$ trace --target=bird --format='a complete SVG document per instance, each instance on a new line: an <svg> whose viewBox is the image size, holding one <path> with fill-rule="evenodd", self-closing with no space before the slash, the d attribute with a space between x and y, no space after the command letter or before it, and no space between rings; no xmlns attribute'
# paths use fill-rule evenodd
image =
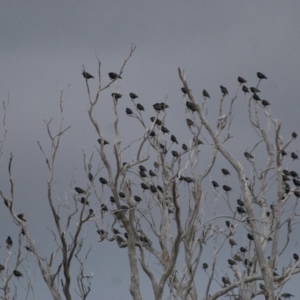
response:
<svg viewBox="0 0 300 300"><path fill-rule="evenodd" d="M293 297L295 296L289 293L283 293L282 295L281 293L281 297L285 299L291 299L289 298Z"/></svg>
<svg viewBox="0 0 300 300"><path fill-rule="evenodd" d="M105 204L101 204L101 206L100 207L102 211L107 212L108 212L108 209L106 205Z"/></svg>
<svg viewBox="0 0 300 300"><path fill-rule="evenodd" d="M190 90L186 91L188 90L184 87L182 87L181 90L185 96L188 92L188 91L192 91Z"/></svg>
<svg viewBox="0 0 300 300"><path fill-rule="evenodd" d="M119 192L118 194L120 198L125 198L125 193L123 192Z"/></svg>
<svg viewBox="0 0 300 300"><path fill-rule="evenodd" d="M161 127L161 131L164 133L162 134L166 133L170 133L170 132L166 127L162 125Z"/></svg>
<svg viewBox="0 0 300 300"><path fill-rule="evenodd" d="M202 93L205 99L206 98L210 98L210 96L208 92L204 89Z"/></svg>
<svg viewBox="0 0 300 300"><path fill-rule="evenodd" d="M247 235L247 236L250 241L254 240L253 235L252 236L249 232Z"/></svg>
<svg viewBox="0 0 300 300"><path fill-rule="evenodd" d="M298 159L298 155L296 153L292 152L291 154L291 158L294 160Z"/></svg>
<svg viewBox="0 0 300 300"><path fill-rule="evenodd" d="M226 277L223 277L221 278L223 283L224 283L224 286L228 285L226 284L231 284L230 280Z"/></svg>
<svg viewBox="0 0 300 300"><path fill-rule="evenodd" d="M143 190L149 190L149 186L147 184L143 183L141 183L141 186Z"/></svg>
<svg viewBox="0 0 300 300"><path fill-rule="evenodd" d="M244 206L244 202L242 200L238 199L237 202L238 205L240 206Z"/></svg>
<svg viewBox="0 0 300 300"><path fill-rule="evenodd" d="M293 257L297 262L299 259L299 255L295 253L294 252Z"/></svg>
<svg viewBox="0 0 300 300"><path fill-rule="evenodd" d="M182 148L185 152L186 150L187 152L188 148L186 144L182 144Z"/></svg>
<svg viewBox="0 0 300 300"><path fill-rule="evenodd" d="M244 156L248 159L253 159L254 157L248 152L244 152Z"/></svg>
<svg viewBox="0 0 300 300"><path fill-rule="evenodd" d="M247 80L246 80L242 77L238 76L240 77L237 78L238 82L242 84L247 82Z"/></svg>
<svg viewBox="0 0 300 300"><path fill-rule="evenodd" d="M232 188L226 185L223 185L223 191L224 189L227 193L228 192L232 190Z"/></svg>
<svg viewBox="0 0 300 300"><path fill-rule="evenodd" d="M187 108L193 112L197 111L197 105L194 103L187 101L186 104Z"/></svg>
<svg viewBox="0 0 300 300"><path fill-rule="evenodd" d="M202 268L203 266L204 271L205 270L208 268L208 264L207 263L203 263Z"/></svg>
<svg viewBox="0 0 300 300"><path fill-rule="evenodd" d="M230 259L227 260L230 266L236 265L236 262L234 260Z"/></svg>
<svg viewBox="0 0 300 300"><path fill-rule="evenodd" d="M300 181L294 178L293 181L294 185L298 187L300 186Z"/></svg>
<svg viewBox="0 0 300 300"><path fill-rule="evenodd" d="M157 136L156 135L155 131L152 130L149 134L149 136L153 137Z"/></svg>
<svg viewBox="0 0 300 300"><path fill-rule="evenodd" d="M100 176L99 180L102 185L105 185L106 184L107 186L108 182L105 178L101 177Z"/></svg>
<svg viewBox="0 0 300 300"><path fill-rule="evenodd" d="M223 168L221 169L222 173L226 176L231 174L230 173L227 169Z"/></svg>
<svg viewBox="0 0 300 300"><path fill-rule="evenodd" d="M88 79L93 78L94 78L94 76L87 72L83 71L82 74L84 78L88 80Z"/></svg>
<svg viewBox="0 0 300 300"><path fill-rule="evenodd" d="M261 102L264 107L268 106L271 104L266 100L262 100Z"/></svg>
<svg viewBox="0 0 300 300"><path fill-rule="evenodd" d="M108 73L109 78L112 80L117 79L117 78L121 79L123 78L119 75L113 72L109 72L111 73Z"/></svg>
<svg viewBox="0 0 300 300"><path fill-rule="evenodd" d="M94 217L95 213L96 212L92 209L89 209L89 217Z"/></svg>
<svg viewBox="0 0 300 300"><path fill-rule="evenodd" d="M139 97L134 93L131 92L129 95L131 99L135 99Z"/></svg>
<svg viewBox="0 0 300 300"><path fill-rule="evenodd" d="M233 259L236 261L242 262L243 260L240 255L236 254L233 256Z"/></svg>
<svg viewBox="0 0 300 300"><path fill-rule="evenodd" d="M22 273L17 270L14 270L13 273L15 277L21 277L24 275Z"/></svg>
<svg viewBox="0 0 300 300"><path fill-rule="evenodd" d="M229 239L229 244L232 246L230 247L237 246L237 244L233 239Z"/></svg>
<svg viewBox="0 0 300 300"><path fill-rule="evenodd" d="M155 125L161 126L163 123L160 119L153 117L150 118L150 119L153 123L155 121ZM156 119L156 121L154 120Z"/></svg>
<svg viewBox="0 0 300 300"><path fill-rule="evenodd" d="M198 146L199 145L204 143L199 139L195 137L193 137L193 146Z"/></svg>
<svg viewBox="0 0 300 300"><path fill-rule="evenodd" d="M221 91L223 94L224 95L228 95L228 91L227 88L221 85L220 87Z"/></svg>
<svg viewBox="0 0 300 300"><path fill-rule="evenodd" d="M249 92L248 86L247 88L244 84L242 87L242 89L246 95L247 92L248 94Z"/></svg>
<svg viewBox="0 0 300 300"><path fill-rule="evenodd" d="M297 138L297 134L298 133L294 132L292 133L292 137L296 139Z"/></svg>
<svg viewBox="0 0 300 300"><path fill-rule="evenodd" d="M119 230L118 230L114 228L112 228L113 230L113 232L115 235L120 234Z"/></svg>
<svg viewBox="0 0 300 300"><path fill-rule="evenodd" d="M120 99L121 97L122 99L122 95L118 93L112 93L111 96L116 100Z"/></svg>
<svg viewBox="0 0 300 300"><path fill-rule="evenodd" d="M27 222L25 218L24 217L24 213L21 213L17 215L18 219L23 220L21 221Z"/></svg>
<svg viewBox="0 0 300 300"><path fill-rule="evenodd" d="M138 102L136 106L138 110L143 111L144 111L144 107L139 103Z"/></svg>
<svg viewBox="0 0 300 300"><path fill-rule="evenodd" d="M153 185L150 185L150 189L152 193L156 193L157 192L157 188Z"/></svg>
<svg viewBox="0 0 300 300"><path fill-rule="evenodd" d="M109 144L109 142L103 139L103 142L102 139L98 138L100 139L97 140L100 145L103 143L103 145L105 145Z"/></svg>
<svg viewBox="0 0 300 300"><path fill-rule="evenodd" d="M124 234L124 236L128 241L128 233L126 231Z"/></svg>
<svg viewBox="0 0 300 300"><path fill-rule="evenodd" d="M121 205L121 209L124 211L126 211L130 208L129 207L125 205Z"/></svg>
<svg viewBox="0 0 300 300"><path fill-rule="evenodd" d="M190 119L188 118L187 117L186 122L189 128L190 127L195 126L194 122Z"/></svg>
<svg viewBox="0 0 300 300"><path fill-rule="evenodd" d="M138 203L142 201L142 198L136 195L134 196L134 200Z"/></svg>
<svg viewBox="0 0 300 300"><path fill-rule="evenodd" d="M233 225L229 222L231 221L226 220L228 221L225 222L227 227L229 228Z"/></svg>
<svg viewBox="0 0 300 300"><path fill-rule="evenodd" d="M260 79L268 79L263 73L259 72L257 72L257 77Z"/></svg>
<svg viewBox="0 0 300 300"><path fill-rule="evenodd" d="M81 197L80 202L83 204L85 204L89 206L89 202L85 199L87 198Z"/></svg>
<svg viewBox="0 0 300 300"><path fill-rule="evenodd" d="M121 237L118 235L117 234L116 239L118 244L121 244L125 242L125 240Z"/></svg>
<svg viewBox="0 0 300 300"><path fill-rule="evenodd" d="M97 233L102 236L106 236L108 233L105 231L101 229L97 230Z"/></svg>
<svg viewBox="0 0 300 300"><path fill-rule="evenodd" d="M196 181L190 177L184 177L184 179L187 183L191 183Z"/></svg>
<svg viewBox="0 0 300 300"><path fill-rule="evenodd" d="M290 175L295 178L298 178L299 179L298 173L294 171L290 171Z"/></svg>
<svg viewBox="0 0 300 300"><path fill-rule="evenodd" d="M143 165L139 165L139 170L142 171L146 172L147 170Z"/></svg>
<svg viewBox="0 0 300 300"><path fill-rule="evenodd" d="M10 236L8 236L6 240L7 247L11 247L13 244L13 242Z"/></svg>
<svg viewBox="0 0 300 300"><path fill-rule="evenodd" d="M139 171L139 175L143 178L148 177L147 173L144 171Z"/></svg>
<svg viewBox="0 0 300 300"><path fill-rule="evenodd" d="M78 187L76 187L74 188L77 193L79 194L83 194L86 192L84 190Z"/></svg>
<svg viewBox="0 0 300 300"><path fill-rule="evenodd" d="M179 157L179 153L176 151L174 150L171 152L174 158L178 158Z"/></svg>
<svg viewBox="0 0 300 300"><path fill-rule="evenodd" d="M291 175L289 171L284 169L282 172L287 176L290 176Z"/></svg>
<svg viewBox="0 0 300 300"><path fill-rule="evenodd" d="M111 203L115 203L115 200L113 196L110 196L110 201Z"/></svg>
<svg viewBox="0 0 300 300"><path fill-rule="evenodd" d="M126 112L127 115L129 115L133 114L133 112L130 108L126 108L125 112Z"/></svg>
<svg viewBox="0 0 300 300"><path fill-rule="evenodd" d="M250 89L252 93L256 93L261 92L260 90L255 87L250 87Z"/></svg>
<svg viewBox="0 0 300 300"><path fill-rule="evenodd" d="M157 176L156 173L151 170L149 170L149 174L152 178L153 177Z"/></svg>
<svg viewBox="0 0 300 300"><path fill-rule="evenodd" d="M153 164L155 169L159 169L160 168L160 164L158 162L154 162Z"/></svg>
<svg viewBox="0 0 300 300"><path fill-rule="evenodd" d="M237 211L239 214L243 214L246 213L245 209L239 206L237 207Z"/></svg>
<svg viewBox="0 0 300 300"><path fill-rule="evenodd" d="M177 138L173 135L172 134L170 138L173 143L177 143L178 144Z"/></svg>
<svg viewBox="0 0 300 300"><path fill-rule="evenodd" d="M157 189L162 193L163 193L163 190L161 186L159 185L157 185Z"/></svg>
<svg viewBox="0 0 300 300"><path fill-rule="evenodd" d="M93 180L93 175L90 173L88 173L88 178L91 183Z"/></svg>
<svg viewBox="0 0 300 300"><path fill-rule="evenodd" d="M253 99L257 101L260 101L261 100L259 96L255 93L254 95L253 93Z"/></svg>
<svg viewBox="0 0 300 300"><path fill-rule="evenodd" d="M219 186L219 185L216 181L212 181L212 184L214 188L220 187Z"/></svg>
<svg viewBox="0 0 300 300"><path fill-rule="evenodd" d="M4 270L5 270L5 268L1 263L0 265L0 272Z"/></svg>
<svg viewBox="0 0 300 300"><path fill-rule="evenodd" d="M246 248L242 247L240 247L240 251L243 253L247 252L248 250Z"/></svg>
<svg viewBox="0 0 300 300"><path fill-rule="evenodd" d="M282 173L282 177L283 181L290 181L290 178L287 176L283 174Z"/></svg>

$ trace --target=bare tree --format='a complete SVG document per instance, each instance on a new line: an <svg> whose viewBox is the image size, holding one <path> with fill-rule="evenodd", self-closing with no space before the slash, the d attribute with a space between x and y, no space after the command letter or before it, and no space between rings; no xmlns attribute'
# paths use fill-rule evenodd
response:
<svg viewBox="0 0 300 300"><path fill-rule="evenodd" d="M92 276L85 275L84 268L87 264L89 248L83 258L79 256L84 246L84 223L93 222L102 242L111 242L111 246L120 247L128 257L130 272L130 292L133 299L143 299L139 272L144 272L151 282L155 299L221 299L226 297L230 299L284 299L294 296L284 290L287 282L295 279L300 270L296 247L299 240L292 239L292 231L298 223L299 213L297 205L300 196L298 174L289 169L293 160L298 159L293 143L297 136L294 132L285 143L281 133L281 122L272 116L268 101L260 99L259 90L267 78L261 73L257 72L258 84L249 90L244 79L239 76L236 92L230 101L227 88L222 85L218 110L208 110L209 93L204 89L203 97L195 98L182 70L178 69L183 95L182 110L189 136L184 136L190 143L178 145L182 137L170 132L166 117L173 109L167 98L153 104L153 113L149 116L135 93L130 93L131 105L124 112L119 109L122 96L118 83L124 75L124 69L136 48L132 46L129 55L118 73L109 73L110 82L102 85L101 64L98 58L98 85L94 97L88 81L94 77L83 68L89 106L88 117L95 131L97 143L96 152L101 162L92 175L95 153L83 154L84 168L88 181L86 188L76 187L72 204L67 201L57 203L52 199L55 161L61 137L70 128L63 126L63 104L65 99L62 94L60 99L61 121L57 135L51 132L50 121L45 123L51 143L51 155L47 156L40 142L39 147L45 158L49 172L48 187L48 200L55 223L53 232L56 248L47 260L38 253L26 223L13 210L14 190L11 167L13 159L12 154L9 162L10 196L0 193L13 219L23 232L48 287L54 299L71 299L71 266L74 256L79 266L79 270L73 280L77 283L77 295L82 299L87 299L91 288ZM231 154L231 147L239 142L231 132L238 129L235 107L239 99L244 102L245 125L252 129L254 138L249 138L247 144L241 145L242 155ZM97 114L102 99L101 92L112 88L111 98L114 116L114 137L110 140L104 137L103 124ZM131 118L139 129L131 130L130 141L124 135L125 118ZM94 196L100 204L97 209L88 209L88 198ZM52 272L55 259L57 268ZM287 181L293 181L292 187ZM221 177L223 182L215 179ZM126 160L130 155L131 161Z"/></svg>

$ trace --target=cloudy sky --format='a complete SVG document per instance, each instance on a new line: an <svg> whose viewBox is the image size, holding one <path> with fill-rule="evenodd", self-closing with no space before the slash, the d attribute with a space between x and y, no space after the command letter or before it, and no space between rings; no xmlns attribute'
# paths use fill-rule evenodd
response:
<svg viewBox="0 0 300 300"><path fill-rule="evenodd" d="M213 97L208 105L212 110L220 98L219 85L227 86L230 95L234 95L237 85L236 76L242 76L249 80L249 86L257 83L256 72L263 72L269 79L262 83L265 99L270 102L273 115L283 121L283 134L289 137L291 132L298 131L300 61L300 2L296 1L155 1L42 1L19 1L1 1L0 6L0 100L7 100L8 92L10 96L7 118L8 134L0 164L0 183L3 190L8 192L6 169L10 151L15 155L13 169L16 188L16 209L25 213L30 224L35 224L30 229L41 251L47 251L47 243L38 239L52 226L46 202L46 190L47 170L36 142L40 141L49 154L50 145L43 120L48 120L53 116L53 129L57 128L59 117L59 96L61 90L69 94L65 104L65 124L72 127L65 135L59 152L56 189L58 197L71 196L71 187L84 181L82 149L89 155L94 151L97 135L88 120L88 102L85 83L81 74L83 64L86 70L96 76L98 70L96 55L101 59L104 84L109 82L107 73L111 71L118 72L130 49L132 43L137 46L136 51L126 67L119 84L121 94L126 95L132 91L138 94L150 119L153 102L163 102L167 96L171 109L166 121L169 129L183 136L184 114L177 67L183 68L190 87L197 98L205 87ZM94 242L92 254L96 269L90 269L95 275L92 299L129 299L127 259L126 251L108 244ZM102 94L101 108L97 111L105 138L113 142L113 118L110 94L117 89L113 86ZM3 245L7 235L17 238L17 230L4 209L4 205L0 204L0 228L10 228L0 231L0 244ZM247 148L247 129L242 117L236 114L236 122L240 124L235 131L239 136L239 141L234 147L242 149ZM134 122L126 117L125 113L121 120L124 137L130 139ZM52 298L42 284L36 294L38 299ZM126 96L120 106L120 111L131 105L130 99ZM145 279L145 299L154 299ZM91 89L95 94L97 83L91 81ZM5 247L1 247L1 262L5 254ZM128 151L126 160L133 159ZM93 233L95 229L91 224L90 229ZM298 141L294 150L299 146Z"/></svg>

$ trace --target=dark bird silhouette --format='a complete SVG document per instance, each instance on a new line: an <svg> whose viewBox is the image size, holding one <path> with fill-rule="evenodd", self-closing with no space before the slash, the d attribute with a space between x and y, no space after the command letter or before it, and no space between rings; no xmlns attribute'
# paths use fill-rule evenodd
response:
<svg viewBox="0 0 300 300"><path fill-rule="evenodd" d="M24 217L24 213L21 213L17 215L18 218L24 222L28 222L27 221Z"/></svg>
<svg viewBox="0 0 300 300"><path fill-rule="evenodd" d="M253 99L257 101L260 101L261 100L259 96L255 93L254 95L253 93Z"/></svg>
<svg viewBox="0 0 300 300"><path fill-rule="evenodd" d="M244 202L242 200L238 199L237 202L238 205L240 206L244 206Z"/></svg>
<svg viewBox="0 0 300 300"><path fill-rule="evenodd" d="M254 240L253 236L249 233L248 232L247 236L250 241Z"/></svg>
<svg viewBox="0 0 300 300"><path fill-rule="evenodd" d="M257 77L260 79L268 79L263 73L259 72L257 72Z"/></svg>
<svg viewBox="0 0 300 300"><path fill-rule="evenodd" d="M109 144L109 142L105 140L101 141L103 140L99 138L98 140L97 140L100 145L103 143L103 145L105 145Z"/></svg>
<svg viewBox="0 0 300 300"><path fill-rule="evenodd" d="M139 97L134 93L130 93L129 95L131 99L135 99Z"/></svg>
<svg viewBox="0 0 300 300"><path fill-rule="evenodd" d="M220 187L219 186L219 185L216 181L212 181L212 184L214 188Z"/></svg>
<svg viewBox="0 0 300 300"><path fill-rule="evenodd" d="M237 207L237 211L239 214L243 214L246 213L245 209L239 206Z"/></svg>
<svg viewBox="0 0 300 300"><path fill-rule="evenodd" d="M102 236L105 236L109 234L105 231L101 229L96 231L98 232L97 233Z"/></svg>
<svg viewBox="0 0 300 300"><path fill-rule="evenodd" d="M23 274L17 270L14 270L13 273L15 277L23 277Z"/></svg>
<svg viewBox="0 0 300 300"><path fill-rule="evenodd" d="M163 110L167 108L169 108L169 106L165 103L161 102L163 103L160 103L161 109Z"/></svg>
<svg viewBox="0 0 300 300"><path fill-rule="evenodd" d="M195 126L193 121L191 119L187 118L186 120L188 127L190 127Z"/></svg>
<svg viewBox="0 0 300 300"><path fill-rule="evenodd" d="M231 191L232 189L232 188L226 185L223 185L223 190L227 192Z"/></svg>
<svg viewBox="0 0 300 300"><path fill-rule="evenodd" d="M294 185L298 187L300 186L300 181L294 178L293 181Z"/></svg>
<svg viewBox="0 0 300 300"><path fill-rule="evenodd" d="M160 165L158 162L154 162L153 164L155 168L155 169L159 169Z"/></svg>
<svg viewBox="0 0 300 300"><path fill-rule="evenodd" d="M262 92L260 90L255 87L250 87L251 92L253 93L257 93Z"/></svg>
<svg viewBox="0 0 300 300"><path fill-rule="evenodd" d="M6 240L6 243L8 247L11 247L13 244L13 242L10 236L8 236Z"/></svg>
<svg viewBox="0 0 300 300"><path fill-rule="evenodd" d="M126 211L130 208L129 207L125 205L121 205L121 209L124 211Z"/></svg>
<svg viewBox="0 0 300 300"><path fill-rule="evenodd" d="M281 293L281 297L285 299L291 299L289 298L293 297L295 296L289 293L283 293L282 295Z"/></svg>
<svg viewBox="0 0 300 300"><path fill-rule="evenodd" d="M242 247L240 247L240 251L243 253L247 252L248 250L246 248Z"/></svg>
<svg viewBox="0 0 300 300"><path fill-rule="evenodd" d="M155 103L153 106L153 108L157 111L162 111L169 107L167 104L163 103Z"/></svg>
<svg viewBox="0 0 300 300"><path fill-rule="evenodd" d="M124 234L124 236L128 241L128 233L126 231Z"/></svg>
<svg viewBox="0 0 300 300"><path fill-rule="evenodd" d="M248 152L244 152L244 156L248 159L253 159L254 157Z"/></svg>
<svg viewBox="0 0 300 300"><path fill-rule="evenodd" d="M193 137L193 146L198 146L199 145L204 143L199 139L195 137Z"/></svg>
<svg viewBox="0 0 300 300"><path fill-rule="evenodd" d="M113 227L113 232L115 235L120 234L120 231L114 228Z"/></svg>
<svg viewBox="0 0 300 300"><path fill-rule="evenodd" d="M236 262L234 260L230 259L228 259L228 262L230 266L236 265Z"/></svg>
<svg viewBox="0 0 300 300"><path fill-rule="evenodd" d="M151 170L149 170L149 174L152 178L153 177L157 176L156 173Z"/></svg>
<svg viewBox="0 0 300 300"><path fill-rule="evenodd" d="M113 196L110 196L110 201L111 203L115 203L115 200Z"/></svg>
<svg viewBox="0 0 300 300"><path fill-rule="evenodd" d="M157 185L157 189L162 193L163 193L163 188L159 185Z"/></svg>
<svg viewBox="0 0 300 300"><path fill-rule="evenodd" d="M240 262L244 261L243 260L241 256L237 254L236 253L233 257L234 260Z"/></svg>
<svg viewBox="0 0 300 300"><path fill-rule="evenodd" d="M125 240L121 237L118 235L117 234L116 239L118 244L121 244L125 242Z"/></svg>
<svg viewBox="0 0 300 300"><path fill-rule="evenodd" d="M147 170L143 165L139 165L139 170L142 171L146 172Z"/></svg>
<svg viewBox="0 0 300 300"><path fill-rule="evenodd" d="M88 178L91 183L93 180L93 175L90 173L88 173Z"/></svg>
<svg viewBox="0 0 300 300"><path fill-rule="evenodd" d="M299 255L295 253L294 252L293 257L297 262L299 259Z"/></svg>
<svg viewBox="0 0 300 300"><path fill-rule="evenodd" d="M271 104L266 100L262 100L261 102L264 107L268 106Z"/></svg>
<svg viewBox="0 0 300 300"><path fill-rule="evenodd" d="M92 209L89 209L89 217L94 217L95 213L96 212Z"/></svg>
<svg viewBox="0 0 300 300"><path fill-rule="evenodd" d="M299 179L298 173L294 171L290 171L290 175L295 178L298 178Z"/></svg>
<svg viewBox="0 0 300 300"><path fill-rule="evenodd" d="M197 105L191 102L187 101L186 104L187 108L193 112L197 111Z"/></svg>
<svg viewBox="0 0 300 300"><path fill-rule="evenodd" d="M283 175L290 176L291 175L289 171L284 169L282 172L285 174Z"/></svg>
<svg viewBox="0 0 300 300"><path fill-rule="evenodd" d="M182 148L185 152L186 150L187 152L188 148L186 144L182 144Z"/></svg>
<svg viewBox="0 0 300 300"><path fill-rule="evenodd" d="M122 77L117 74L113 72L109 72L111 73L108 73L109 78L112 80L117 79L117 78L122 79Z"/></svg>
<svg viewBox="0 0 300 300"><path fill-rule="evenodd" d="M157 117L156 122L155 119L155 117L151 117L150 119L153 123L155 121L155 123L155 124L159 126L163 124L163 122L159 119Z"/></svg>
<svg viewBox="0 0 300 300"><path fill-rule="evenodd" d="M156 193L157 192L157 188L153 185L150 185L150 189L152 193Z"/></svg>
<svg viewBox="0 0 300 300"><path fill-rule="evenodd" d="M147 184L143 183L141 183L141 186L143 190L149 190L149 186Z"/></svg>
<svg viewBox="0 0 300 300"><path fill-rule="evenodd" d="M233 239L229 239L229 244L232 246L230 247L237 246L237 244Z"/></svg>
<svg viewBox="0 0 300 300"><path fill-rule="evenodd" d="M191 183L196 181L190 177L184 177L184 179L187 183Z"/></svg>
<svg viewBox="0 0 300 300"><path fill-rule="evenodd" d="M138 203L142 201L142 198L136 195L134 196L134 200Z"/></svg>
<svg viewBox="0 0 300 300"><path fill-rule="evenodd" d="M147 173L144 171L140 171L139 174L142 178L148 177Z"/></svg>
<svg viewBox="0 0 300 300"><path fill-rule="evenodd" d="M74 188L77 193L79 194L83 194L86 192L84 190L78 187L76 187Z"/></svg>
<svg viewBox="0 0 300 300"><path fill-rule="evenodd" d="M171 138L170 138L173 143L177 143L178 144L177 138L173 135L171 135Z"/></svg>
<svg viewBox="0 0 300 300"><path fill-rule="evenodd" d="M139 103L138 102L136 106L138 110L143 111L144 111L144 107Z"/></svg>
<svg viewBox="0 0 300 300"><path fill-rule="evenodd" d="M203 263L202 268L203 266L204 271L205 270L208 268L208 264L207 263Z"/></svg>
<svg viewBox="0 0 300 300"><path fill-rule="evenodd" d="M89 206L89 201L87 201L85 197L81 197L80 202L83 204L85 204Z"/></svg>
<svg viewBox="0 0 300 300"><path fill-rule="evenodd" d="M270 211L266 212L267 217L271 216L270 215L270 212L268 212Z"/></svg>
<svg viewBox="0 0 300 300"><path fill-rule="evenodd" d="M231 226L230 220L229 222L228 220L225 222L227 227L230 228Z"/></svg>
<svg viewBox="0 0 300 300"><path fill-rule="evenodd" d="M231 174L230 173L227 169L223 168L221 169L222 173L226 176Z"/></svg>
<svg viewBox="0 0 300 300"><path fill-rule="evenodd" d="M188 92L187 89L184 87L182 87L181 90L185 96ZM190 89L189 91L191 91Z"/></svg>
<svg viewBox="0 0 300 300"><path fill-rule="evenodd" d="M95 77L90 74L90 73L83 71L82 74L84 78L88 80L88 79L93 78Z"/></svg>
<svg viewBox="0 0 300 300"><path fill-rule="evenodd" d="M0 272L4 270L5 270L5 268L1 263L0 265Z"/></svg>
<svg viewBox="0 0 300 300"><path fill-rule="evenodd" d="M290 178L287 176L283 174L282 173L282 177L283 181L290 181Z"/></svg>
<svg viewBox="0 0 300 300"><path fill-rule="evenodd" d="M249 89L244 85L243 84L242 89L245 94L248 93L249 93Z"/></svg>
<svg viewBox="0 0 300 300"><path fill-rule="evenodd" d="M118 93L113 93L110 95L114 98L116 99L114 100L117 100L123 97L122 96L122 95Z"/></svg>
<svg viewBox="0 0 300 300"><path fill-rule="evenodd" d="M170 132L166 127L162 125L161 127L161 131L164 133L162 134L166 133L170 133Z"/></svg>
<svg viewBox="0 0 300 300"><path fill-rule="evenodd" d="M237 78L238 82L242 84L247 82L247 80L246 80L242 77L238 76L240 77Z"/></svg>
<svg viewBox="0 0 300 300"><path fill-rule="evenodd" d="M294 160L298 159L298 155L296 153L292 152L291 154L291 158Z"/></svg>
<svg viewBox="0 0 300 300"><path fill-rule="evenodd" d="M120 198L125 198L125 193L123 192L119 192L118 194Z"/></svg>
<svg viewBox="0 0 300 300"><path fill-rule="evenodd" d="M297 134L298 133L294 132L292 133L292 137L296 139L297 138Z"/></svg>
<svg viewBox="0 0 300 300"><path fill-rule="evenodd" d="M224 285L225 287L227 284L231 284L230 280L226 277L223 277L221 278Z"/></svg>
<svg viewBox="0 0 300 300"><path fill-rule="evenodd" d="M102 185L105 185L106 184L107 186L108 182L105 178L101 177L100 176L99 180Z"/></svg>
<svg viewBox="0 0 300 300"><path fill-rule="evenodd" d="M204 98L210 98L210 96L208 92L204 89L202 93L203 93Z"/></svg>
<svg viewBox="0 0 300 300"><path fill-rule="evenodd" d="M153 137L157 136L156 135L155 131L152 130L149 134L149 136Z"/></svg>
<svg viewBox="0 0 300 300"><path fill-rule="evenodd" d="M103 212L108 212L108 209L106 205L105 204L101 204L101 206L100 207Z"/></svg>
<svg viewBox="0 0 300 300"><path fill-rule="evenodd" d="M125 110L128 115L134 114L133 113L133 112L130 108L126 108L126 110Z"/></svg>
<svg viewBox="0 0 300 300"><path fill-rule="evenodd" d="M179 153L176 151L174 150L170 153L172 153L173 157L178 158L179 157Z"/></svg>
<svg viewBox="0 0 300 300"><path fill-rule="evenodd" d="M221 91L224 95L228 95L228 91L227 88L221 85L220 87Z"/></svg>

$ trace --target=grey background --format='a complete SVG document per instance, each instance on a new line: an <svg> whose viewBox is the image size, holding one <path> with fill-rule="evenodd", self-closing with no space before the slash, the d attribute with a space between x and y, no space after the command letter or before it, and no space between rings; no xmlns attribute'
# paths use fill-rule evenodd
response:
<svg viewBox="0 0 300 300"><path fill-rule="evenodd" d="M66 94L70 83L69 96L65 106L65 124L72 126L63 138L59 152L56 174L56 193L61 198L72 196L71 179L81 186L86 185L86 178L82 170L83 164L82 149L89 155L95 148L97 136L87 117L88 102L85 84L81 74L83 63L88 72L97 75L96 51L102 63L103 81L108 82L107 72L117 72L128 54L132 42L138 46L123 75L123 80L118 82L123 98L120 102L120 111L132 106L127 93L132 91L139 95L140 102L146 107L145 118L153 115L152 103L164 101L167 95L170 108L167 118L167 127L187 143L181 87L177 67L184 67L190 88L199 100L204 87L213 97L207 105L213 112L221 95L219 88L221 84L228 88L230 96L234 95L237 85L236 78L241 75L248 80L250 86L257 84L256 71L263 72L269 79L262 84L264 98L270 102L273 115L284 121L282 134L288 139L292 131L297 131L299 127L300 29L299 22L300 2L292 1L139 1L1 1L0 8L0 100L6 100L9 92L10 98L7 120L8 134L0 164L0 184L5 193L9 190L6 170L10 151L14 153L15 210L24 212L29 222L31 231L41 252L47 253L52 236L46 228L54 225L51 218L46 201L46 181L48 176L45 163L35 141L40 140L49 154L50 145L43 120L53 118L53 128L57 128L59 116L59 96L61 88ZM128 288L129 276L126 250L117 248L115 244L97 242L94 225L89 224L86 231L93 247L88 271L94 273L91 299L130 299ZM113 86L101 95L101 105L97 110L104 137L113 142L113 120L111 94L117 89ZM231 143L232 153L241 153L250 146L249 137L250 131L244 121L245 113L237 114L243 107L243 96L236 106L236 127L232 132L239 138ZM17 230L1 203L0 208L0 224L1 264L5 256L5 239L8 234L17 239ZM124 113L121 119L124 137L130 139L134 132L138 137L141 131L135 128L136 120L128 119ZM36 290L36 299L51 299L50 294L42 282ZM144 299L154 299L148 279L142 275ZM132 155L128 150L124 155L125 160L132 160ZM97 86L95 81L89 80L94 94ZM292 149L296 152L300 145L297 140ZM39 273L34 278L39 282ZM35 274L40 271L31 269Z"/></svg>

